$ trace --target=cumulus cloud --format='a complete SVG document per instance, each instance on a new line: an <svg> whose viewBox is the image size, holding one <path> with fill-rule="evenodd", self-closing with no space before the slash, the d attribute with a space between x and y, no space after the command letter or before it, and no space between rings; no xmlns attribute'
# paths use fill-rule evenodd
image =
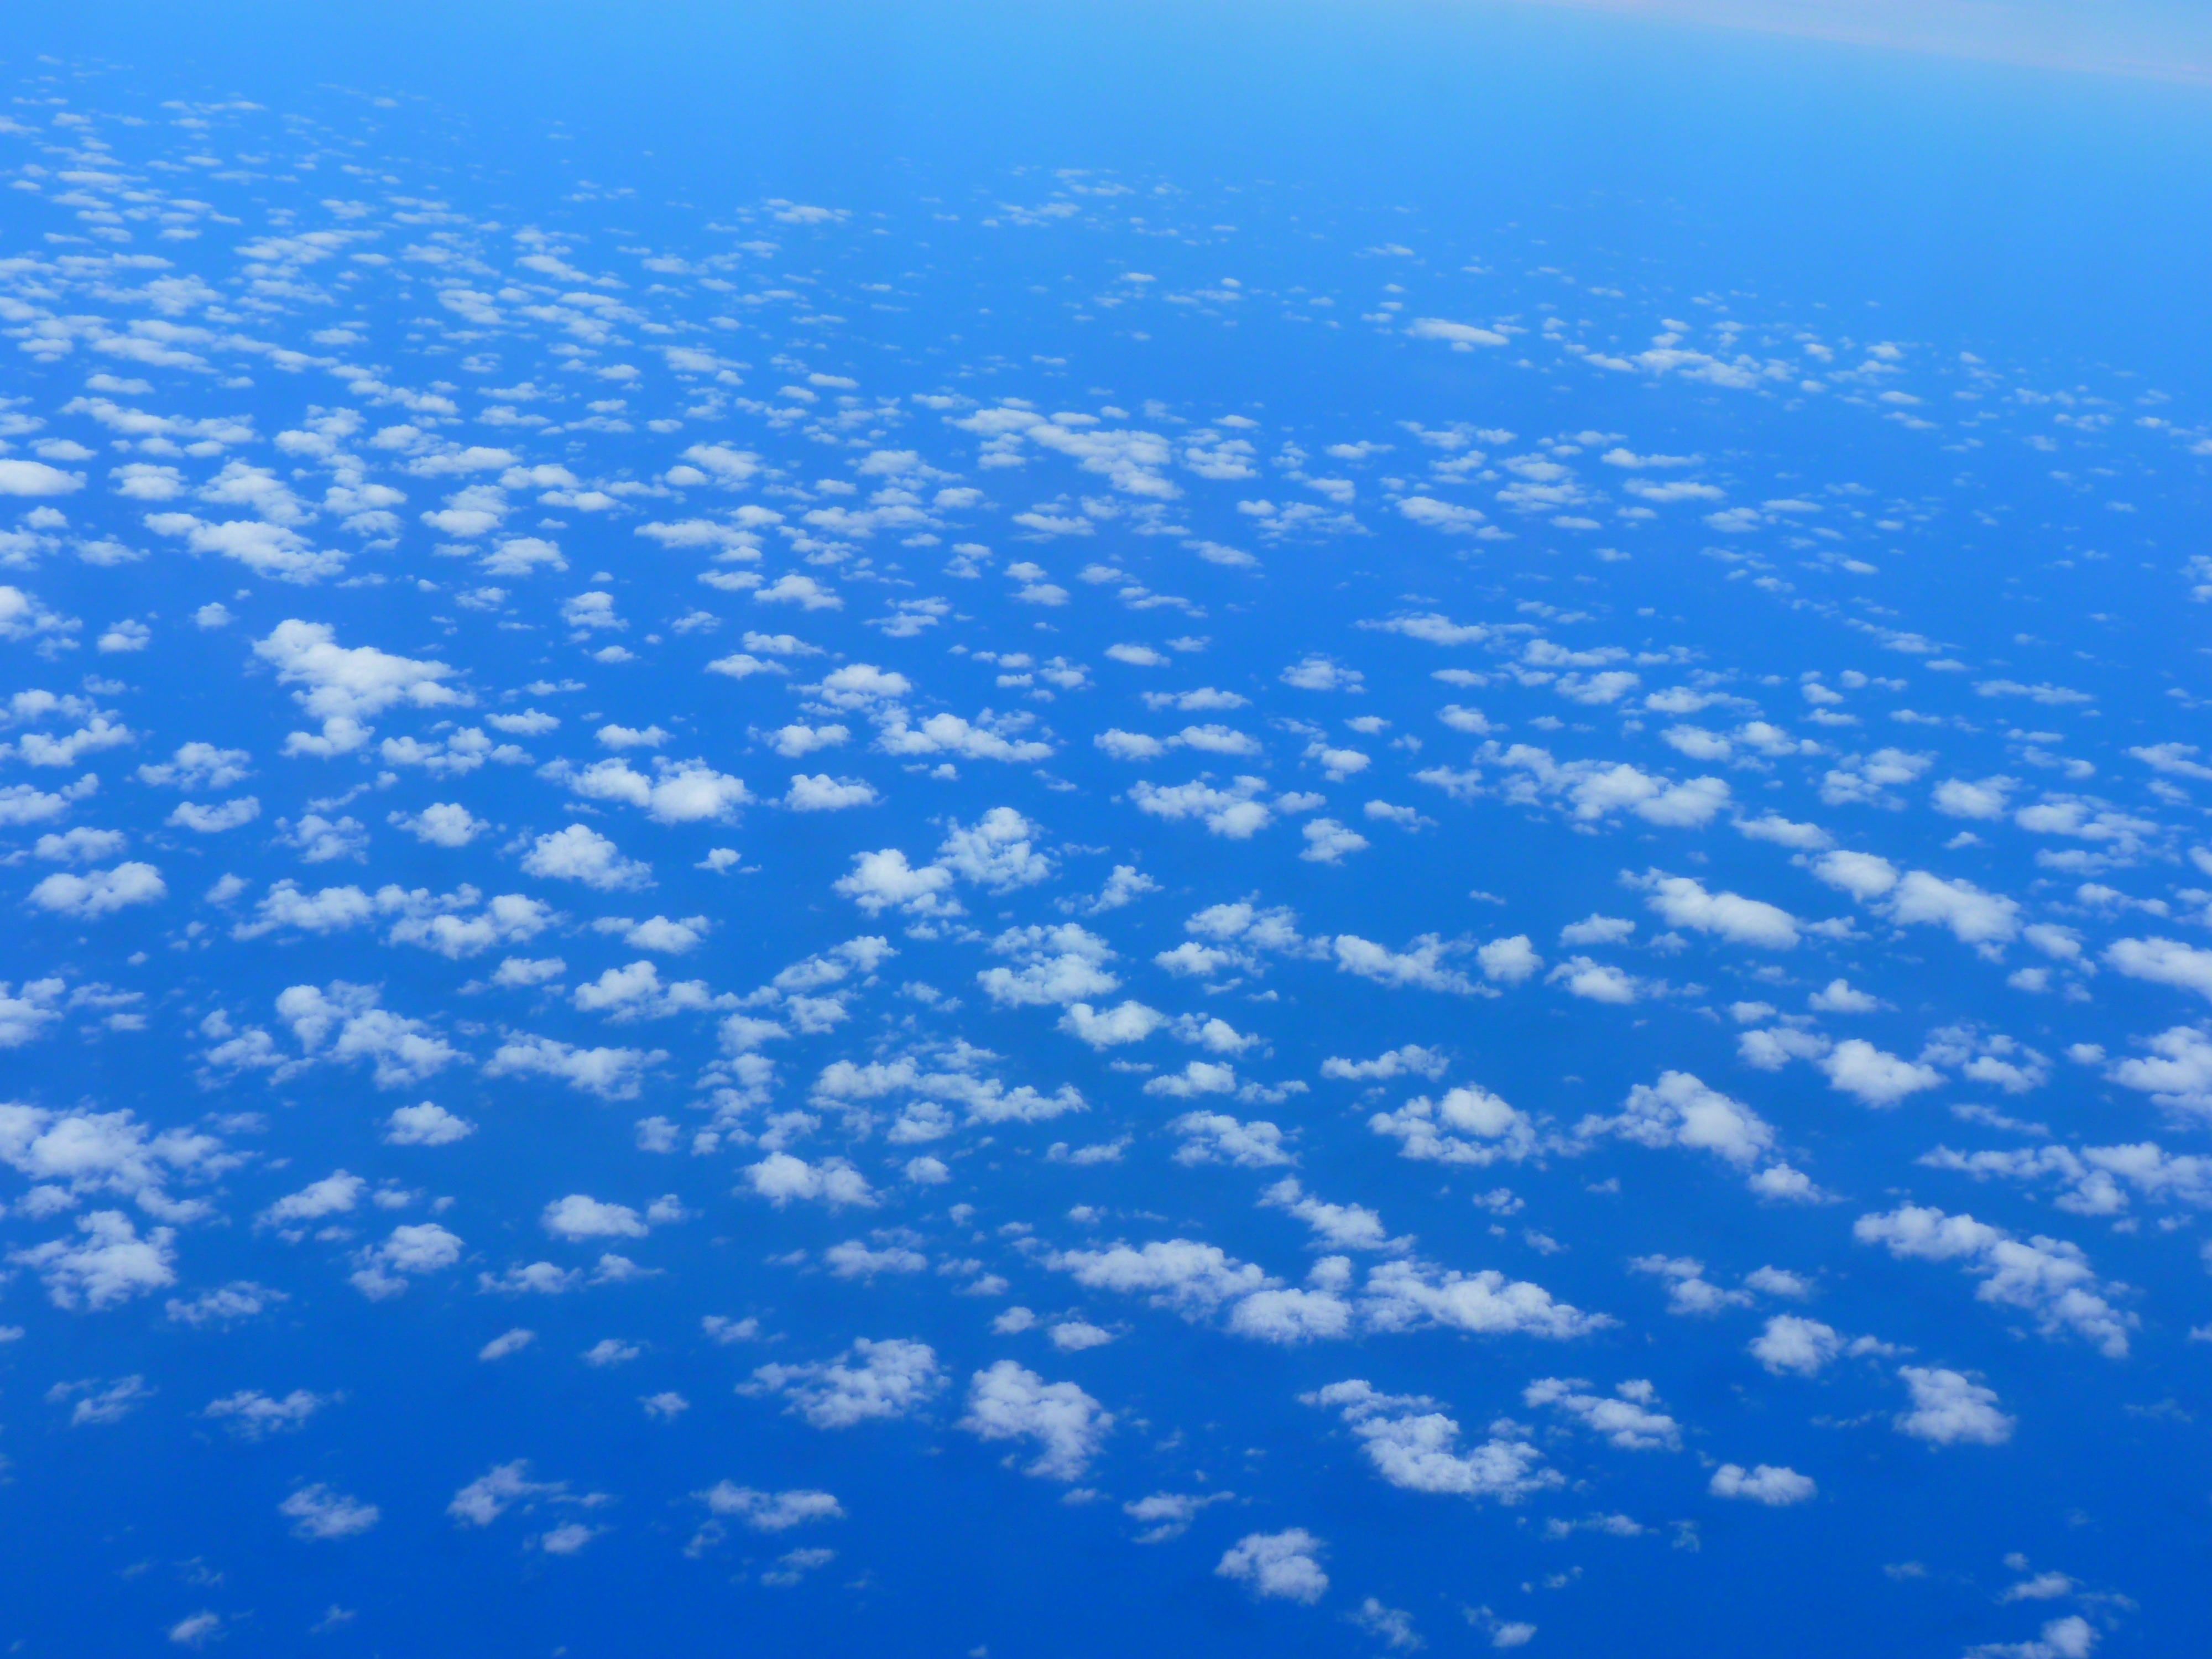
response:
<svg viewBox="0 0 2212 1659"><path fill-rule="evenodd" d="M620 890L651 884L651 866L623 857L615 843L582 823L572 823L563 830L538 836L521 861L524 871L546 878L574 881L603 890Z"/></svg>
<svg viewBox="0 0 2212 1659"><path fill-rule="evenodd" d="M1809 1500L1818 1494L1816 1482L1789 1468L1761 1463L1748 1470L1740 1464L1724 1463L1714 1472L1707 1489L1716 1497L1751 1501L1771 1507L1788 1506Z"/></svg>
<svg viewBox="0 0 2212 1659"><path fill-rule="evenodd" d="M319 735L295 732L287 739L285 753L328 757L361 749L371 734L368 720L399 704L424 708L461 704L470 701L465 692L450 684L456 672L445 663L405 658L371 647L343 647L337 643L335 630L327 625L288 618L253 647L256 655L276 668L280 683L301 686L293 696L310 717L323 723Z"/></svg>
<svg viewBox="0 0 2212 1659"><path fill-rule="evenodd" d="M2091 1343L2108 1358L2124 1358L2130 1351L2129 1332L2140 1322L2135 1314L2115 1306L2112 1298L2126 1288L2100 1281L2083 1251L2071 1243L2037 1234L2023 1239L1966 1214L1948 1214L1939 1208L1906 1204L1892 1212L1861 1216L1852 1232L1860 1243L1881 1245L1897 1258L1956 1261L1978 1279L1977 1299L2030 1313L2046 1338L2069 1332Z"/></svg>
<svg viewBox="0 0 2212 1659"><path fill-rule="evenodd" d="M1904 1365L1898 1373L1910 1390L1911 1407L1893 1419L1899 1431L1936 1446L1964 1444L1996 1445L2009 1441L2017 1420L2000 1410L1997 1393L1956 1370Z"/></svg>
<svg viewBox="0 0 2212 1659"><path fill-rule="evenodd" d="M875 1340L861 1338L832 1360L793 1365L769 1364L757 1368L743 1391L760 1395L781 1395L790 1402L787 1408L818 1429L835 1430L911 1415L927 1407L946 1383L934 1350L926 1343L902 1339Z"/></svg>
<svg viewBox="0 0 2212 1659"><path fill-rule="evenodd" d="M58 872L38 882L27 895L30 904L56 914L82 920L96 920L134 906L156 902L167 896L167 889L157 867L145 862L128 861L106 870L93 870L83 875Z"/></svg>
<svg viewBox="0 0 2212 1659"><path fill-rule="evenodd" d="M967 1412L957 1425L984 1440L1029 1439L1037 1443L1037 1455L1024 1466L1024 1473L1044 1479L1073 1481L1081 1477L1098 1454L1116 1419L1073 1382L1050 1383L1012 1360L1001 1360L971 1377Z"/></svg>
<svg viewBox="0 0 2212 1659"><path fill-rule="evenodd" d="M1339 1410L1377 1474L1394 1487L1424 1493L1489 1499L1510 1505L1536 1492L1564 1485L1564 1476L1545 1465L1543 1455L1525 1431L1504 1419L1492 1425L1488 1440L1463 1449L1462 1426L1428 1396L1392 1395L1378 1391L1363 1379L1351 1379L1299 1396L1304 1404Z"/></svg>
<svg viewBox="0 0 2212 1659"><path fill-rule="evenodd" d="M1778 907L1728 891L1712 893L1693 878L1668 876L1655 868L1638 877L1624 873L1624 882L1647 892L1647 903L1670 926L1711 934L1732 943L1777 950L1794 949L1799 939L1796 920Z"/></svg>
<svg viewBox="0 0 2212 1659"><path fill-rule="evenodd" d="M1320 1601L1331 1582L1319 1562L1326 1546L1317 1537L1303 1528L1291 1528L1276 1534L1249 1533L1225 1552L1214 1570L1218 1576L1246 1584L1255 1595L1310 1604Z"/></svg>

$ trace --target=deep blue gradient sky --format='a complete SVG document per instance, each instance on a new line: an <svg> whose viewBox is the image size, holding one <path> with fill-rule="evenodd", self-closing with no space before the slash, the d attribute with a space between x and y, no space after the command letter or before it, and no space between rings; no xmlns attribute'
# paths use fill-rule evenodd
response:
<svg viewBox="0 0 2212 1659"><path fill-rule="evenodd" d="M554 1652L1919 1654L2027 1659L2180 1652L2200 1626L2208 1547L2212 918L2206 683L2205 94L1534 7L927 7L33 8L9 49L0 273L0 1636L28 1654Z"/></svg>

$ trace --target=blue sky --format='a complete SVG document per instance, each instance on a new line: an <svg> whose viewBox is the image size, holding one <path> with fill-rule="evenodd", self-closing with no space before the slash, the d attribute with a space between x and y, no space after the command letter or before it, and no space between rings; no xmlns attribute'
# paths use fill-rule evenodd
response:
<svg viewBox="0 0 2212 1659"><path fill-rule="evenodd" d="M2191 281L2201 94L2169 86L1534 7L1001 15L986 9L657 14L618 31L586 8L301 21L240 9L218 38L161 11L41 19L9 69L0 429L0 839L10 940L0 975L0 1435L21 1651L632 1652L749 1638L770 1649L966 1653L1883 1650L2019 1659L2175 1651L2200 1597L2212 1060L2200 524L2212 433Z"/></svg>

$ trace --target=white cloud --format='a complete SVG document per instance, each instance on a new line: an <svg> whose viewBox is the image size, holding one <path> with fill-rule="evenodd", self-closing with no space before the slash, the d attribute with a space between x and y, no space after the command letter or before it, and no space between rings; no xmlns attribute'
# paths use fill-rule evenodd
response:
<svg viewBox="0 0 2212 1659"><path fill-rule="evenodd" d="M1662 1073L1656 1085L1635 1085L1620 1114L1613 1117L1587 1115L1577 1127L1577 1138L1587 1139L1608 1133L1652 1148L1675 1146L1711 1152L1738 1168L1747 1169L1771 1153L1776 1139L1775 1131L1749 1107L1711 1088L1692 1073L1670 1070Z"/></svg>
<svg viewBox="0 0 2212 1659"><path fill-rule="evenodd" d="M1759 1464L1748 1471L1735 1463L1724 1463L1715 1471L1707 1487L1714 1497L1747 1500L1770 1506L1786 1506L1807 1501L1817 1495L1816 1482L1789 1468Z"/></svg>
<svg viewBox="0 0 2212 1659"><path fill-rule="evenodd" d="M107 870L94 870L82 876L62 872L46 877L31 890L27 901L43 909L80 919L94 920L135 905L155 902L166 896L167 889L155 866L131 860Z"/></svg>
<svg viewBox="0 0 2212 1659"><path fill-rule="evenodd" d="M450 1268L460 1260L464 1241L438 1224L406 1224L395 1227L384 1243L361 1251L356 1258L361 1265L349 1279L362 1293L373 1300L383 1300L404 1293L407 1277L425 1275Z"/></svg>
<svg viewBox="0 0 2212 1659"><path fill-rule="evenodd" d="M1185 1113L1166 1126L1183 1140L1175 1155L1176 1162L1188 1166L1221 1162L1249 1168L1279 1166L1296 1161L1284 1146L1283 1133L1278 1125L1266 1121L1242 1121L1225 1113L1201 1110ZM1158 1091L1162 1093L1182 1093L1177 1091Z"/></svg>
<svg viewBox="0 0 2212 1659"><path fill-rule="evenodd" d="M1771 1316L1760 1335L1749 1343L1748 1351L1771 1374L1792 1373L1807 1376L1815 1376L1844 1350L1844 1340L1834 1328L1820 1322L1789 1314Z"/></svg>
<svg viewBox="0 0 2212 1659"><path fill-rule="evenodd" d="M356 1536L372 1529L381 1517L379 1507L341 1493L319 1482L297 1490L278 1504L278 1512L292 1522L293 1536L311 1540L330 1540Z"/></svg>
<svg viewBox="0 0 2212 1659"><path fill-rule="evenodd" d="M1200 780L1164 788L1144 781L1132 787L1128 799L1143 812L1170 821L1200 818L1211 833L1232 840L1246 840L1274 821L1270 805L1257 798L1267 789L1264 778L1240 775L1226 790Z"/></svg>
<svg viewBox="0 0 2212 1659"><path fill-rule="evenodd" d="M1321 1600L1331 1582L1318 1560L1325 1547L1320 1540L1304 1528L1291 1528L1277 1534L1249 1533L1224 1553L1215 1569L1216 1575L1247 1584L1256 1595L1311 1604Z"/></svg>
<svg viewBox="0 0 2212 1659"><path fill-rule="evenodd" d="M1899 1373L1911 1391L1911 1408L1894 1419L1899 1431L1937 1445L1967 1443L1990 1445L2005 1443L2011 1437L2017 1420L1999 1410L1997 1393L1959 1372L1949 1369L1904 1366Z"/></svg>
<svg viewBox="0 0 2212 1659"><path fill-rule="evenodd" d="M635 1211L624 1206L600 1201L581 1194L573 1194L546 1205L540 1223L548 1233L570 1242L599 1238L643 1237L648 1230Z"/></svg>
<svg viewBox="0 0 2212 1659"><path fill-rule="evenodd" d="M2151 1095L2154 1103L2163 1107L2212 1115L2212 1042L2203 1031L2179 1026L2142 1040L2149 1056L2124 1060L2115 1064L2108 1075L2124 1085Z"/></svg>
<svg viewBox="0 0 2212 1659"><path fill-rule="evenodd" d="M854 901L870 916L878 915L887 908L900 908L916 915L958 914L958 905L943 896L955 879L951 871L939 865L910 866L903 851L896 848L854 855L854 871L833 884L833 890Z"/></svg>
<svg viewBox="0 0 2212 1659"><path fill-rule="evenodd" d="M1217 1247L1186 1239L1150 1242L1138 1249L1120 1243L1102 1250L1079 1250L1056 1253L1045 1259L1048 1267L1067 1273L1085 1287L1148 1297L1154 1304L1193 1316L1208 1315L1228 1301L1273 1286L1274 1282L1258 1267L1229 1256Z"/></svg>
<svg viewBox="0 0 2212 1659"><path fill-rule="evenodd" d="M1883 1244L1895 1257L1958 1261L1982 1280L1976 1291L1978 1300L2027 1311L2047 1338L2068 1330L2092 1343L2108 1358L2123 1358L2129 1352L2128 1331L2140 1322L2135 1315L2115 1308L2108 1298L2121 1288L2100 1283L2078 1245L2038 1234L2025 1240L1966 1214L1949 1215L1939 1208L1906 1204L1890 1212L1863 1215L1854 1224L1853 1235L1861 1243Z"/></svg>
<svg viewBox="0 0 2212 1659"><path fill-rule="evenodd" d="M754 1532L781 1533L800 1525L813 1524L845 1518L846 1512L834 1494L817 1489L793 1489L773 1493L734 1485L725 1480L710 1489L693 1494L716 1516L738 1519Z"/></svg>
<svg viewBox="0 0 2212 1659"><path fill-rule="evenodd" d="M1364 850L1371 844L1367 839L1334 818L1322 817L1310 821L1302 830L1307 845L1299 856L1306 862L1340 864L1346 855Z"/></svg>
<svg viewBox="0 0 2212 1659"><path fill-rule="evenodd" d="M1778 907L1729 891L1712 893L1694 878L1668 876L1653 868L1639 878L1623 874L1626 884L1646 891L1648 905L1670 926L1710 933L1733 943L1779 950L1793 949L1799 940L1796 919Z"/></svg>
<svg viewBox="0 0 2212 1659"><path fill-rule="evenodd" d="M1410 950L1401 953L1355 935L1343 934L1336 936L1331 947L1339 969L1393 988L1409 987L1465 994L1476 989L1466 975L1446 964L1446 958L1468 948L1462 942L1446 942L1436 934L1423 935L1412 941Z"/></svg>
<svg viewBox="0 0 2212 1659"><path fill-rule="evenodd" d="M1618 1385L1612 1396L1587 1393L1588 1385L1576 1379L1540 1378L1523 1390L1523 1402L1531 1408L1549 1407L1621 1449L1678 1449L1680 1443L1680 1426L1671 1416L1655 1409L1656 1401L1649 1382L1633 1381Z"/></svg>
<svg viewBox="0 0 2212 1659"><path fill-rule="evenodd" d="M622 857L615 843L582 823L573 823L562 830L538 836L521 862L524 871L544 878L576 881L603 891L641 887L651 884L651 866Z"/></svg>
<svg viewBox="0 0 2212 1659"><path fill-rule="evenodd" d="M1018 968L996 967L978 972L975 978L993 1001L1002 1006L1067 1005L1110 994L1121 981L1103 965L1115 955L1104 940L1075 923L1008 929L991 941L994 952L1015 957Z"/></svg>
<svg viewBox="0 0 2212 1659"><path fill-rule="evenodd" d="M1054 871L1051 860L1035 848L1034 842L1044 831L1014 809L1001 806L988 810L973 826L954 826L939 848L939 861L962 878L1000 894L1048 879Z"/></svg>
<svg viewBox="0 0 2212 1659"><path fill-rule="evenodd" d="M848 1206L872 1206L877 1201L864 1176L843 1160L833 1158L817 1165L781 1150L747 1167L743 1174L754 1192L781 1208L794 1200L823 1201L836 1208Z"/></svg>
<svg viewBox="0 0 2212 1659"><path fill-rule="evenodd" d="M796 811L840 811L878 804L881 799L877 791L866 782L851 779L838 779L824 775L793 775L789 789L783 799L784 806Z"/></svg>
<svg viewBox="0 0 2212 1659"><path fill-rule="evenodd" d="M390 1145L416 1146L442 1146L454 1144L476 1132L476 1124L434 1103L428 1102L396 1109L386 1120L384 1139Z"/></svg>
<svg viewBox="0 0 2212 1659"><path fill-rule="evenodd" d="M566 1482L539 1482L529 1479L530 1463L523 1459L495 1467L459 1490L447 1506L447 1513L457 1522L488 1528L517 1501L540 1496L554 1497L566 1492Z"/></svg>
<svg viewBox="0 0 2212 1659"><path fill-rule="evenodd" d="M572 1087L608 1099L635 1098L647 1069L669 1057L664 1051L602 1047L585 1048L546 1037L520 1033L508 1036L483 1069L487 1076L543 1076L562 1079Z"/></svg>
<svg viewBox="0 0 2212 1659"><path fill-rule="evenodd" d="M1814 873L1824 882L1847 892L1863 902L1885 895L1895 888L1899 878L1896 868L1887 860L1873 854L1839 850L1828 852L1813 862Z"/></svg>
<svg viewBox="0 0 2212 1659"><path fill-rule="evenodd" d="M1142 1042L1167 1022L1166 1017L1157 1011L1131 1000L1110 1009L1095 1010L1090 1003L1079 1001L1070 1006L1059 1022L1060 1029L1097 1049Z"/></svg>
<svg viewBox="0 0 2212 1659"><path fill-rule="evenodd" d="M271 1433L297 1432L319 1409L331 1403L331 1398L296 1389L280 1400L254 1390L242 1390L211 1401L201 1413L209 1419L220 1422L241 1438L256 1441Z"/></svg>
<svg viewBox="0 0 2212 1659"><path fill-rule="evenodd" d="M1283 684L1297 689L1319 691L1339 690L1356 691L1363 689L1364 675L1358 671L1346 667L1322 654L1310 654L1282 672L1279 678Z"/></svg>
<svg viewBox="0 0 2212 1659"><path fill-rule="evenodd" d="M129 1218L118 1211L103 1210L80 1218L76 1223L79 1236L9 1253L9 1262L36 1270L58 1308L100 1310L175 1283L173 1229L157 1226L141 1237Z"/></svg>
<svg viewBox="0 0 2212 1659"><path fill-rule="evenodd" d="M1884 1052L1865 1040L1852 1038L1840 1043L1817 1062L1826 1074L1832 1087L1875 1108L1893 1107L1913 1093L1941 1085L1943 1078L1932 1067Z"/></svg>
<svg viewBox="0 0 2212 1659"><path fill-rule="evenodd" d="M2122 974L2133 978L2191 991L2212 1001L2212 951L2197 949L2169 939L2156 937L2144 939L2130 938L2116 940L2104 951L2104 962Z"/></svg>
<svg viewBox="0 0 2212 1659"><path fill-rule="evenodd" d="M715 770L702 760L673 762L654 757L655 776L650 779L620 759L602 760L578 771L562 762L546 769L545 775L563 783L574 793L593 799L623 802L645 811L655 822L666 824L731 821L738 809L752 799L741 779Z"/></svg>
<svg viewBox="0 0 2212 1659"><path fill-rule="evenodd" d="M967 1412L958 1426L986 1440L1023 1438L1036 1441L1041 1450L1024 1472L1042 1478L1071 1482L1081 1477L1099 1451L1116 1419L1074 1382L1049 1383L1012 1360L1000 1360L971 1377Z"/></svg>
<svg viewBox="0 0 2212 1659"><path fill-rule="evenodd" d="M1919 870L1907 872L1887 899L1887 914L1896 922L1946 927L1963 943L1984 948L1998 946L2018 935L2020 906L2009 897L1988 893L1965 881L1947 881Z"/></svg>
<svg viewBox="0 0 2212 1659"><path fill-rule="evenodd" d="M1486 978L1495 983L1518 984L1525 981L1543 967L1543 958L1534 951L1528 936L1522 934L1495 939L1478 948L1476 957Z"/></svg>
<svg viewBox="0 0 2212 1659"><path fill-rule="evenodd" d="M492 826L473 817L465 806L453 803L432 803L417 814L391 813L386 821L410 834L424 844L454 848L465 846Z"/></svg>
<svg viewBox="0 0 2212 1659"><path fill-rule="evenodd" d="M48 497L71 493L83 487L83 476L67 472L40 462L14 459L0 459L0 495L23 497Z"/></svg>
<svg viewBox="0 0 2212 1659"><path fill-rule="evenodd" d="M445 663L405 658L368 647L345 648L336 644L334 630L326 625L288 618L253 647L256 655L276 667L280 682L306 687L293 695L309 716L323 722L319 737L295 732L288 738L284 753L327 757L362 748L370 734L368 720L399 703L423 708L466 703L468 696L447 683L456 672Z"/></svg>
<svg viewBox="0 0 2212 1659"><path fill-rule="evenodd" d="M1500 1160L1522 1161L1537 1151L1537 1138L1533 1120L1480 1085L1451 1089L1437 1102L1421 1095L1393 1111L1376 1113L1368 1120L1370 1132L1401 1141L1401 1155L1406 1158L1482 1167Z"/></svg>
<svg viewBox="0 0 2212 1659"><path fill-rule="evenodd" d="M1504 1419L1493 1425L1486 1443L1461 1450L1462 1425L1427 1396L1395 1395L1378 1392L1364 1381L1353 1378L1299 1396L1304 1404L1340 1409L1377 1473L1392 1486L1411 1492L1495 1500L1510 1505L1534 1492L1563 1485L1563 1476L1544 1465L1543 1455L1522 1431Z"/></svg>
<svg viewBox="0 0 2212 1659"><path fill-rule="evenodd" d="M863 1337L831 1361L797 1365L770 1364L757 1368L744 1392L787 1395L793 1410L818 1429L841 1429L908 1415L924 1407L945 1384L934 1350L925 1343L906 1340L871 1340Z"/></svg>
<svg viewBox="0 0 2212 1659"><path fill-rule="evenodd" d="M1357 1081L1387 1080L1403 1074L1420 1075L1433 1080L1441 1078L1449 1063L1442 1053L1413 1043L1387 1052L1370 1060L1353 1060L1334 1056L1323 1060L1320 1073L1325 1078Z"/></svg>
<svg viewBox="0 0 2212 1659"><path fill-rule="evenodd" d="M1025 713L995 717L987 714L975 722L949 713L939 713L914 726L904 709L891 706L880 713L877 747L888 755L915 757L942 754L1011 763L1045 760L1054 752L1050 743L1012 736L1031 720Z"/></svg>

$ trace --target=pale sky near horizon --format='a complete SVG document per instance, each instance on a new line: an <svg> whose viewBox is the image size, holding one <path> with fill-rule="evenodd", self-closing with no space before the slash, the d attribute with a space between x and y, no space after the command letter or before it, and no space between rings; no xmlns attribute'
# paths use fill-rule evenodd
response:
<svg viewBox="0 0 2212 1659"><path fill-rule="evenodd" d="M1625 14L1656 20L1924 52L1992 62L2212 85L2212 8L2166 3L2165 0L1522 0L1524 3Z"/></svg>

